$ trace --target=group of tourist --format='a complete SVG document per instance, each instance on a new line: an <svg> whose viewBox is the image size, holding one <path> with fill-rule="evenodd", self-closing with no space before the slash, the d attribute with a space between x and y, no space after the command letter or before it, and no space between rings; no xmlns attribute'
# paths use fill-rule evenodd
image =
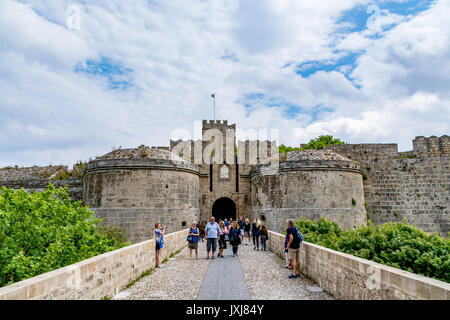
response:
<svg viewBox="0 0 450 320"><path fill-rule="evenodd" d="M224 258L223 252L227 247L227 240L232 247L233 257L237 256L239 244L251 245L252 238L254 250L259 250L261 244L261 250L266 251L266 243L268 239L268 231L258 217L250 226L249 219L244 220L241 216L238 221L224 219L217 223L212 215L210 222L201 222L199 226L194 222L189 230L187 239L191 260L193 251L195 252L195 258L198 259L198 244L201 238L202 243L206 239L207 259L214 259L218 246L218 258ZM284 254L285 256L286 268L293 269L293 274L288 278L296 278L300 277L299 251L303 237L300 231L294 225L293 220L288 220L287 224ZM155 226L156 252L157 252L156 259L157 266L160 265L161 254L164 243L164 236L167 229L166 225L161 231L161 226L158 222Z"/></svg>
<svg viewBox="0 0 450 320"><path fill-rule="evenodd" d="M210 222L206 223L205 221L201 222L198 228L196 223L193 223L189 231L188 237L190 252L190 256L192 259L192 250L195 250L196 258L198 258L198 243L200 238L202 241L206 240L207 254L206 259L214 259L217 248L218 246L218 258L224 258L223 252L227 247L227 242L229 242L232 247L233 257L237 257L238 247L242 242L246 245L251 244L251 237L253 241L254 250L259 250L261 244L261 250L266 250L266 242L268 239L268 232L266 227L263 225L258 217L250 226L249 218L244 220L241 216L239 221L233 221L233 218L221 220L217 224L215 217L211 217Z"/></svg>

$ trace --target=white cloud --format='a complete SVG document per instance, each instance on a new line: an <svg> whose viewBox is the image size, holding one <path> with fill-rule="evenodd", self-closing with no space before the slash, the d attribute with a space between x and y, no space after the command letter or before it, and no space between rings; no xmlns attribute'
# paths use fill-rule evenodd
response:
<svg viewBox="0 0 450 320"><path fill-rule="evenodd" d="M192 130L194 120L212 119L211 92L216 91L217 118L236 122L239 128L280 128L281 143L297 145L322 133L330 133L350 142L398 142L401 149L409 149L415 135L449 134L449 43L448 2L440 1L425 12L407 18L397 14L384 15L383 25L399 24L377 39L369 38L367 30L339 36L336 22L343 12L359 5L368 5L369 1L310 1L266 0L262 2L181 0L148 2L132 2L118 1L76 3L81 9L81 27L79 31L68 29L65 24L67 7L73 1L25 1L21 4L10 0L0 1L0 165L14 164L25 165L53 163L71 163L107 152L114 146L167 145L172 132L179 128ZM76 65L89 59L98 60L100 56L108 57L121 66L132 70L132 86L127 90L111 90L105 77L73 72ZM358 58L356 68L343 67L362 87L358 90L341 72L318 72L306 79L295 73L295 65L305 61L333 59L340 55L361 50L365 52ZM315 121L309 113L286 118L285 108L268 107L262 103L255 106L250 113L239 101L248 93L261 93L314 111L320 105L335 110L323 114ZM225 54L233 55L234 59L221 59Z"/></svg>

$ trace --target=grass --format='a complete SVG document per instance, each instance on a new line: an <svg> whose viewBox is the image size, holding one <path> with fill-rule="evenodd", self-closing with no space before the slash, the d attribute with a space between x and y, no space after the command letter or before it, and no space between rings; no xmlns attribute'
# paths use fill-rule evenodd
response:
<svg viewBox="0 0 450 320"><path fill-rule="evenodd" d="M125 289L127 289L133 285L144 277L148 276L154 272L154 269L151 269L144 271L142 274L135 279L130 281L126 287Z"/></svg>

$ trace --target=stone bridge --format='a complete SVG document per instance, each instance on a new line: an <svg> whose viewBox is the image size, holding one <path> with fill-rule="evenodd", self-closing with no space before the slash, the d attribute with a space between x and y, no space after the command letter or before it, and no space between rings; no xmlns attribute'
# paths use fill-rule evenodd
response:
<svg viewBox="0 0 450 320"><path fill-rule="evenodd" d="M265 300L296 299L300 300L309 299L321 300L338 299L450 299L450 284L397 269L305 242L302 245L300 256L301 270L303 274L300 279L287 279L292 272L284 268L284 262L280 257L284 244L284 235L269 231L268 251L253 250L253 245L240 244L237 258L232 256L230 247L224 253L225 257L205 260L206 242L199 242L199 259L190 258L186 240L188 229L166 235L161 268L155 268L155 244L154 239L141 242L76 263L14 284L0 289L0 300L21 299L171 299L227 300L256 299Z"/></svg>

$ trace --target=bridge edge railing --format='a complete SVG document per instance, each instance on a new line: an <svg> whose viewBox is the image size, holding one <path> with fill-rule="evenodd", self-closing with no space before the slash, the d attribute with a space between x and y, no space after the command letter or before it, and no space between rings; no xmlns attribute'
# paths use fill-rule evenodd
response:
<svg viewBox="0 0 450 320"><path fill-rule="evenodd" d="M362 300L385 300L402 299L435 300L450 300L450 284L445 282L419 275L340 252L304 241L301 245L300 252L300 271L311 278L323 289L339 299ZM271 231L269 231L268 249L281 257L284 250L285 235Z"/></svg>
<svg viewBox="0 0 450 320"><path fill-rule="evenodd" d="M137 278L142 274L155 268L155 240L151 239L116 250L105 253L28 279L0 288L0 300L56 299L91 300L110 298L126 288L129 283ZM186 239L189 228L165 235L165 244L161 259L162 261L187 245Z"/></svg>

